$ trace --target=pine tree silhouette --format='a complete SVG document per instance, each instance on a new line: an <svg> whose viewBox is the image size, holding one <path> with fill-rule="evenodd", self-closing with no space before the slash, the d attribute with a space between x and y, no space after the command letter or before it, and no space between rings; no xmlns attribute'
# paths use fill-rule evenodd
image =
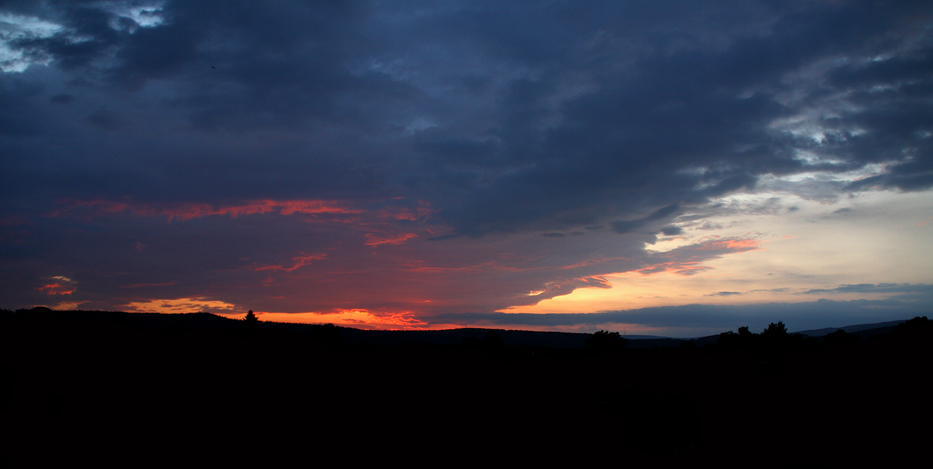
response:
<svg viewBox="0 0 933 469"><path fill-rule="evenodd" d="M257 325L259 321L257 317L255 315L252 310L249 310L244 320L247 324L253 325Z"/></svg>

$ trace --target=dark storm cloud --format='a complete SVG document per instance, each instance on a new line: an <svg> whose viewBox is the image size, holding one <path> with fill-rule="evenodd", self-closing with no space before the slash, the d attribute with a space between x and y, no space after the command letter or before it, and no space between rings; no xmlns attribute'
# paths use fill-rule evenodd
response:
<svg viewBox="0 0 933 469"><path fill-rule="evenodd" d="M627 200L634 209L693 202L755 185L758 174L787 174L812 169L846 170L864 165L848 147L852 142L840 145L852 158L841 167L810 168L793 157L802 143L767 130L772 120L795 114L795 106L780 105L775 97L790 90L780 80L826 54L839 54L850 40L868 44L859 34L883 31L893 17L884 11L880 25L870 16L879 12L858 7L849 11L830 8L775 15L767 30L742 33L717 47L707 47L689 26L676 32L688 45L670 54L643 54L648 50L669 46L676 31L661 31L631 57L611 55L615 67L620 59L630 59L630 67L609 71L604 56L595 56L579 69L589 50L568 50L544 41L540 47L549 50L551 62L534 63L548 72L539 77L517 79L503 89L501 126L502 160L513 163L514 169L473 190L476 198L444 213L469 231L508 229L544 219L556 224L589 221L595 217L631 213L628 209L593 201ZM586 72L589 80L577 96L556 96L571 72ZM551 18L556 30L582 41L585 32ZM674 169L694 166L705 170L699 175L677 174ZM602 33L625 37L625 33L608 25ZM618 222L616 229L628 232L630 223ZM825 33L838 28L839 36ZM539 55L529 54L526 63ZM896 141L897 148L909 142Z"/></svg>
<svg viewBox="0 0 933 469"><path fill-rule="evenodd" d="M13 44L52 57L54 64L87 80L101 79L135 93L161 79L174 84L154 110L159 119L184 119L194 133L166 129L170 141L212 144L195 130L253 132L263 128L306 128L314 136L329 128L324 140L312 137L320 150L314 155L296 154L294 149L263 157L273 165L304 158L315 172L372 171L387 178L383 190L427 192L442 205L439 215L465 234L578 226L617 217L612 226L622 234L648 221L630 216L753 187L761 174L791 174L808 168L792 156L802 143L769 130L768 124L812 104L780 102L779 96L791 92L785 78L818 61L848 57L848 63L827 75L833 89L808 90L815 98L852 89L867 111L837 118L840 129L858 125L869 135L830 143L847 161L838 171L879 160L878 147L895 160L907 144L919 154L892 166L890 173L860 181L856 187L882 186L915 189L928 187L927 147L917 136L933 124L924 91L905 91L931 81L926 33L908 29L903 44L889 38L901 18L930 13L916 6L876 8L859 2L833 5L787 3L782 9L764 4L722 4L728 10L667 5L520 5L492 3L379 7L362 2L308 3L165 3L144 14L160 19L157 25L137 24L115 7L89 2L52 4L45 11L14 2L9 9L52 19L67 29L53 36ZM113 101L89 114L87 121L103 129L115 129L121 101ZM329 165L347 139L356 143L350 163ZM472 83L473 104L442 91ZM234 160L228 178L252 169ZM906 53L863 65L875 55L895 54L909 44ZM894 96L868 93L878 87L895 86ZM410 126L421 117L429 132ZM298 184L297 173L281 182ZM910 101L912 106L886 106Z"/></svg>

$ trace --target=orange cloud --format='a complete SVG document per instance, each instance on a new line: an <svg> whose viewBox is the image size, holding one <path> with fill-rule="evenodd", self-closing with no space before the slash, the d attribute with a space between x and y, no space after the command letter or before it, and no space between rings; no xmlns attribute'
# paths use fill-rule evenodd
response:
<svg viewBox="0 0 933 469"><path fill-rule="evenodd" d="M62 311L77 310L78 306L82 304L87 303L86 301L78 301L74 302L61 302L51 307L51 309Z"/></svg>
<svg viewBox="0 0 933 469"><path fill-rule="evenodd" d="M585 285L583 286L594 288L612 288L612 285L609 281L602 277L596 276L592 276L590 277L578 278L577 281Z"/></svg>
<svg viewBox="0 0 933 469"><path fill-rule="evenodd" d="M914 225L916 227L921 227L931 223L933 223L933 217L930 217L930 219L925 221L921 221Z"/></svg>
<svg viewBox="0 0 933 469"><path fill-rule="evenodd" d="M712 269L711 267L699 265L699 262L667 262L635 270L636 272L646 276L664 272L671 273L682 276L688 276L708 270Z"/></svg>
<svg viewBox="0 0 933 469"><path fill-rule="evenodd" d="M692 248L693 250L710 251L742 252L752 250L759 249L760 245L757 240L749 239L714 239L693 245L687 246L679 249L688 248Z"/></svg>
<svg viewBox="0 0 933 469"><path fill-rule="evenodd" d="M126 311L135 312L154 312L167 314L190 313L195 312L224 310L231 311L236 308L234 304L228 303L221 301L208 300L202 297L195 297L193 298L159 299L154 299L129 303L124 306Z"/></svg>

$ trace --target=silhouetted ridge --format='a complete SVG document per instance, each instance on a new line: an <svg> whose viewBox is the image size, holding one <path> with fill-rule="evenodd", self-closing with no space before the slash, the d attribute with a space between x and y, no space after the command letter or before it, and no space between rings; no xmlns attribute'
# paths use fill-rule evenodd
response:
<svg viewBox="0 0 933 469"><path fill-rule="evenodd" d="M237 454L245 436L268 431L285 448L299 448L305 454L351 454L376 444L382 452L418 444L451 458L463 451L463 442L502 446L534 442L534 447L575 453L610 447L625 461L642 458L656 462L748 462L767 454L769 465L798 465L802 461L830 464L841 456L925 447L925 434L913 425L931 418L927 367L933 352L933 332L926 317L905 321L891 332L853 341L846 331L827 334L823 341L788 332L779 321L757 334L747 329L720 334L724 343L702 346L699 341L674 341L680 346L636 347L616 333L572 334L476 329L395 332L358 330L329 325L292 325L256 320L254 329L243 329L245 322L206 314L171 315L35 309L0 313L0 369L3 422L14 431L7 442L12 449L40 455L38 444L88 448L131 447L134 442L163 441L162 451L188 444Z"/></svg>

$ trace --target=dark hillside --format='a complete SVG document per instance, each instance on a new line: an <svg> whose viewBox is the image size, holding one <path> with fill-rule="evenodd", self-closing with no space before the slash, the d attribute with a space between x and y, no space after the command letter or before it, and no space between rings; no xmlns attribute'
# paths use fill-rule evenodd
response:
<svg viewBox="0 0 933 469"><path fill-rule="evenodd" d="M781 334L779 328L709 345L653 348L548 346L500 330L439 331L431 341L410 339L412 333L362 334L379 340L358 339L351 330L327 326L288 327L231 320L205 314L157 315L98 312L59 312L32 310L1 314L3 425L15 431L7 442L14 451L36 450L36 458L52 458L61 453L41 451L52 440L67 454L101 455L115 447L170 454L181 448L210 449L221 458L256 452L259 447L243 446L243 440L264 439L278 452L310 454L388 454L410 445L449 457L467 452L467 456L564 454L584 458L610 451L621 460L742 462L768 453L767 467L805 459L826 464L860 454L897 458L891 451L925 447L927 434L914 428L931 417L928 377L932 335L926 318L914 320L888 333L864 341L836 340L827 343Z"/></svg>

